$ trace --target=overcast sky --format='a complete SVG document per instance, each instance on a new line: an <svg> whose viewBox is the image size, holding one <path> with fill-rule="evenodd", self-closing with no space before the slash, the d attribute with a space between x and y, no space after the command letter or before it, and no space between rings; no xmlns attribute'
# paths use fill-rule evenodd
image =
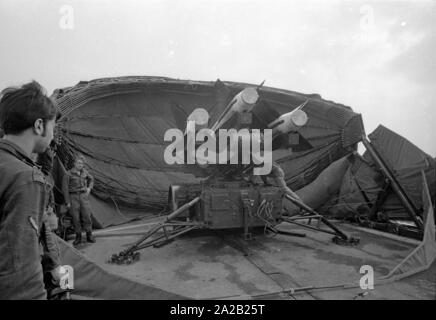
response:
<svg viewBox="0 0 436 320"><path fill-rule="evenodd" d="M266 85L306 93L320 93L323 98L346 104L362 114L367 133L371 132L378 124L382 124L407 138L432 156L436 155L436 1L266 1L240 0L224 1L206 0L136 1L116 0L110 1L0 0L0 89L35 79L46 87L50 93L56 88L75 85L79 81L111 76L136 75L168 76L181 79L242 81L256 84L266 79Z"/></svg>

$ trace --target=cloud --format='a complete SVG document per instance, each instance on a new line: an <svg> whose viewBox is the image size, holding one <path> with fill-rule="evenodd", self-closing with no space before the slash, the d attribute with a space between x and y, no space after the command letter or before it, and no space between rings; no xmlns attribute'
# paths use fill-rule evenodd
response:
<svg viewBox="0 0 436 320"><path fill-rule="evenodd" d="M392 73L399 74L404 77L406 77L410 80L422 85L432 85L436 90L436 35L434 32L423 37L420 41L403 52L391 61L387 67Z"/></svg>
<svg viewBox="0 0 436 320"><path fill-rule="evenodd" d="M47 86L49 90L76 84L80 80L89 80L101 77L128 75L152 75L201 80L224 80L259 83L266 79L266 85L307 93L320 93L324 98L346 104L363 115L368 132L381 123L413 140L426 151L436 155L436 145L428 138L429 114L435 102L435 66L436 2L418 2L284 1L94 1L69 1L75 12L75 29L71 31L61 30L58 25L60 7L51 1L40 0L37 4L3 0L0 4L0 30L3 46L0 53L1 87L24 82L34 78Z"/></svg>

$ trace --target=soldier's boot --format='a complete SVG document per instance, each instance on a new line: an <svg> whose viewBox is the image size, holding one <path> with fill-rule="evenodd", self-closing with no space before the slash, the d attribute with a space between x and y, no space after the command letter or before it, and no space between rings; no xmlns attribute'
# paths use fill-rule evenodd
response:
<svg viewBox="0 0 436 320"><path fill-rule="evenodd" d="M76 233L76 237L73 243L73 246L76 246L81 243L82 239L82 234L80 233Z"/></svg>
<svg viewBox="0 0 436 320"><path fill-rule="evenodd" d="M87 231L89 232L86 232L86 236L87 242L91 243L95 243L96 241L94 237L93 236L91 231Z"/></svg>

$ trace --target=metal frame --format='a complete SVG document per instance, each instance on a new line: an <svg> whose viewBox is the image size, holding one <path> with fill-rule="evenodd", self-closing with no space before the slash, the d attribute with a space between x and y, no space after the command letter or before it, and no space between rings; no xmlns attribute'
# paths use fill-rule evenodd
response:
<svg viewBox="0 0 436 320"><path fill-rule="evenodd" d="M200 195L189 202L180 207L166 217L165 221L156 225L144 234L141 238L128 248L118 254L112 255L109 261L110 263L125 264L133 263L139 259L139 250L152 246L156 247L160 247L172 241L176 238L192 230L209 228L206 223L199 221L182 221L177 219L180 215L197 204L201 199ZM284 196L307 213L292 217L280 216L281 221L301 226L309 229L334 235L333 241L338 244L357 244L359 239L348 236L325 218L303 203L287 195ZM243 228L244 234L244 240L251 240L252 238L249 228L249 216L247 211L248 199L241 197L244 203L243 212L244 224ZM305 237L303 233L284 231L276 228L275 225L266 225L267 229L277 234L281 234L290 236ZM312 219L318 220L318 227L310 225ZM321 222L332 230L320 229ZM308 220L308 225L297 221L303 219ZM161 231L162 234L152 237Z"/></svg>
<svg viewBox="0 0 436 320"><path fill-rule="evenodd" d="M380 154L368 140L364 135L362 141L366 149L369 153L373 159L378 168L382 173L385 177L385 178L389 180L390 186L395 192L401 201L408 213L410 217L414 222L419 229L422 230L424 229L422 220L417 209L401 185L397 180L394 175L391 169L386 163L386 162Z"/></svg>
<svg viewBox="0 0 436 320"><path fill-rule="evenodd" d="M303 213L299 215L290 217L286 217L282 216L282 220L289 223L313 230L330 234L335 235L333 239L334 242L340 244L358 244L360 239L356 238L350 237L343 232L333 224L324 217L308 206L302 202L286 194L285 197L287 199L304 211L306 214ZM311 226L311 219L318 219L318 227ZM332 230L320 229L320 223L322 223ZM309 219L307 224L301 223L296 220Z"/></svg>
<svg viewBox="0 0 436 320"><path fill-rule="evenodd" d="M193 198L194 199L177 209L169 215L167 217L165 221L156 225L130 247L118 254L112 255L109 262L112 263L122 264L124 263L129 264L139 259L139 250L152 246L159 247L164 245L174 240L175 238L195 229L200 229L205 227L203 223L198 222L180 221L171 221L173 220L200 201L200 197ZM151 239L152 236L160 231L163 231L163 235L160 235Z"/></svg>

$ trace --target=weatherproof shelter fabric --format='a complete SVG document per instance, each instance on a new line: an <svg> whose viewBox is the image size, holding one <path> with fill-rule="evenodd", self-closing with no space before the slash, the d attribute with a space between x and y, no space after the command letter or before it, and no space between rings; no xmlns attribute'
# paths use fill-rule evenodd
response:
<svg viewBox="0 0 436 320"><path fill-rule="evenodd" d="M386 162L388 166L393 172L398 181L416 208L423 208L422 193L422 179L421 172L423 169L426 175L429 187L432 193L432 198L434 202L434 192L436 188L436 165L434 159L409 141L387 128L380 125L376 130L369 135L371 142L378 152ZM385 210L392 211L402 206L398 198L384 204L384 206L390 205L389 209L385 206ZM364 155L367 159L371 159L369 154Z"/></svg>
<svg viewBox="0 0 436 320"><path fill-rule="evenodd" d="M132 281L114 274L109 273L96 264L89 260L78 251L60 238L58 239L61 255L61 260L63 264L73 267L74 281L74 289L72 292L73 295L81 296L82 298L95 299L126 300L140 299L145 300L187 299L188 298L172 293L168 292L152 286Z"/></svg>
<svg viewBox="0 0 436 320"><path fill-rule="evenodd" d="M380 125L369 137L373 146L385 162L415 207L419 210L425 206L422 200L422 183L421 170L425 173L432 201L435 202L436 180L436 163L433 158L425 153L406 139L392 131ZM344 177L337 205L330 210L331 214L337 217L342 217L350 215L364 215L370 212L385 184L384 177L378 169L368 151L366 151L361 159L357 160L348 170ZM408 215L397 195L390 189L387 197L378 210L386 213L389 218L408 218Z"/></svg>
<svg viewBox="0 0 436 320"><path fill-rule="evenodd" d="M382 191L384 180L382 175L373 165L362 158L356 157L352 166L350 166L344 175L337 199L335 199L334 204L328 210L329 215L339 218L343 218L356 215L366 214L370 212L370 206L376 202L378 195Z"/></svg>
<svg viewBox="0 0 436 320"><path fill-rule="evenodd" d="M324 169L314 181L302 188L296 191L296 194L300 197L303 202L313 209L317 209L338 193L342 183L343 177L350 165L349 155L334 162ZM284 207L288 214L290 215L299 214L300 209L289 201L285 199L284 202Z"/></svg>
<svg viewBox="0 0 436 320"><path fill-rule="evenodd" d="M425 175L422 172L422 197L424 205L425 221L424 236L420 245L416 248L387 275L386 278L391 279L401 279L426 270L429 268L436 259L436 249L435 226L434 209L432 204L431 197Z"/></svg>
<svg viewBox="0 0 436 320"><path fill-rule="evenodd" d="M164 161L164 151L170 142L164 141L165 131L176 128L183 130L188 116L193 110L200 107L206 109L214 120L235 95L247 87L257 87L249 84L217 81L213 82L194 81L152 77L125 77L93 80L89 82L82 82L72 88L57 89L53 95L63 114L57 129L57 138L60 144L59 157L67 168L71 168L73 155L80 153L85 155L88 166L95 178L95 186L93 194L100 199L115 203L120 207L126 207L148 211L161 211L167 207L169 185L196 182L202 177L197 175L198 165L170 165ZM257 89L261 99L266 102L280 114L291 111L305 101L309 100L304 109L309 118L308 124L299 131L314 149L294 153L291 149L274 152L274 158L284 169L288 184L295 189L301 188L315 179L319 173L331 163L352 151L355 145L359 141L363 131L360 115L353 112L349 107L321 99L320 95L308 95L285 90L263 87Z"/></svg>

